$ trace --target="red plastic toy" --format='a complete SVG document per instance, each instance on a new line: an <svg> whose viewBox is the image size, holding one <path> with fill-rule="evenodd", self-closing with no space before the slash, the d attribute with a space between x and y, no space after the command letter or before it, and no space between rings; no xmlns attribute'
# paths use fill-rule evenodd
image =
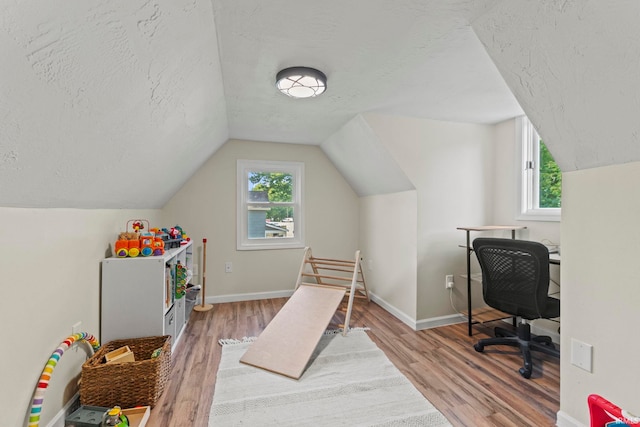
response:
<svg viewBox="0 0 640 427"><path fill-rule="evenodd" d="M630 426L640 426L640 417L635 416L613 404L599 395L592 394L588 396L588 403L591 421L590 427L604 427L615 426L619 427Z"/></svg>

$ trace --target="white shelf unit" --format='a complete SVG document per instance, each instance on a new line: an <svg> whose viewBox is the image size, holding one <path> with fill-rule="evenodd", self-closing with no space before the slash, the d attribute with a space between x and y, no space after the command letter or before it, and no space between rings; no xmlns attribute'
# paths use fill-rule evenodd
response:
<svg viewBox="0 0 640 427"><path fill-rule="evenodd" d="M152 336L171 335L173 348L177 343L190 314L185 312L185 296L175 299L175 267L179 263L192 272L193 264L192 241L181 247L167 250L163 256L124 258L111 257L102 260L101 311L101 327L100 340L103 344L113 340Z"/></svg>

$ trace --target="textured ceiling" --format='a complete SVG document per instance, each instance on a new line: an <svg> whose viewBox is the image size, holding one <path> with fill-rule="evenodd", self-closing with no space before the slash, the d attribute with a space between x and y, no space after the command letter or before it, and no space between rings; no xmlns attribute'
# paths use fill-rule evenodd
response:
<svg viewBox="0 0 640 427"><path fill-rule="evenodd" d="M494 5L495 1L354 0L346 2L336 1L247 0L212 0L218 33L230 134L234 138L298 143L319 144L359 113L374 111L398 115L477 123L494 123L519 115L522 111L468 23ZM328 89L321 97L303 100L290 99L278 93L274 85L275 76L280 69L300 65L318 68L328 76Z"/></svg>
<svg viewBox="0 0 640 427"><path fill-rule="evenodd" d="M0 48L4 54L0 70L0 206L106 208L160 208L228 138L311 144L320 144L361 112L374 112L463 122L494 123L523 113L468 24L493 7L496 1L356 0L352 1L270 0L105 0L0 2ZM278 93L273 85L276 71L294 65L314 66L328 75L328 90L321 98L295 101Z"/></svg>

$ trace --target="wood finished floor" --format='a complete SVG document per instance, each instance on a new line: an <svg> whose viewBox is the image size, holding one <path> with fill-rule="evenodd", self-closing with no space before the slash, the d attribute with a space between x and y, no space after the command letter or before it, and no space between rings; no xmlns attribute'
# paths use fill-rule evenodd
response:
<svg viewBox="0 0 640 427"><path fill-rule="evenodd" d="M554 426L559 404L559 360L536 352L533 357L534 369L531 379L526 380L517 373L522 361L519 350L506 347L486 347L484 353L476 353L471 345L479 339L488 336L490 329L481 326L476 328L473 338L467 335L465 323L415 332L374 303L355 301L351 327L359 326L372 328L368 334L423 395L445 415L454 426L488 426L539 427ZM174 353L172 374L163 395L151 412L147 427L206 427L215 385L216 373L222 350L216 340L222 338L241 338L245 336L257 336L286 302L285 298L264 300L217 304L208 312L193 312ZM337 327L342 317L337 313L330 327Z"/></svg>

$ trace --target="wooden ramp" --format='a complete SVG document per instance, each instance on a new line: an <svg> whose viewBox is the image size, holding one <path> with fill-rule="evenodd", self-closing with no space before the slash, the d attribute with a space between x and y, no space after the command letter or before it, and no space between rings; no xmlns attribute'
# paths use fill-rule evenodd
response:
<svg viewBox="0 0 640 427"><path fill-rule="evenodd" d="M292 296L241 358L240 362L297 379L302 375L319 341L345 296L348 295L348 307L346 311L343 335L348 332L353 301L356 296L369 299L360 262L360 252L356 251L355 260L341 260L313 257L310 248L306 248L296 284L296 290ZM314 282L304 282L305 278Z"/></svg>
<svg viewBox="0 0 640 427"><path fill-rule="evenodd" d="M248 349L242 357L240 362L261 368L296 379L300 378L313 352L345 294L346 290L333 288L316 286L302 286L297 290L267 326L257 339Z"/></svg>

